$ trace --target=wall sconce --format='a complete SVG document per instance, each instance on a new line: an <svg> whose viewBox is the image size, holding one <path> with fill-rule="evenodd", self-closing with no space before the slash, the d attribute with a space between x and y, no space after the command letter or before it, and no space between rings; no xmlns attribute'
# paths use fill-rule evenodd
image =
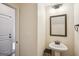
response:
<svg viewBox="0 0 79 59"><path fill-rule="evenodd" d="M53 5L52 8L56 9L60 8L63 4L55 4L57 5Z"/></svg>
<svg viewBox="0 0 79 59"><path fill-rule="evenodd" d="M74 26L75 29L78 33L79 28L78 30L79 26L79 24L78 24Z"/></svg>

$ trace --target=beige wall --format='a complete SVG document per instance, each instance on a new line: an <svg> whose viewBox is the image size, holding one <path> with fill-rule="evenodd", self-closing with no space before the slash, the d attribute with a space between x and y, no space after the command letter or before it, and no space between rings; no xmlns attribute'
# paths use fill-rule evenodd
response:
<svg viewBox="0 0 79 59"><path fill-rule="evenodd" d="M79 56L79 30L77 33L77 30L76 32L74 28L75 40L74 39L75 46L74 44L75 51L75 55L78 56ZM74 25L79 24L79 4L74 4Z"/></svg>
<svg viewBox="0 0 79 59"><path fill-rule="evenodd" d="M46 40L47 38L46 43L46 47L48 47L49 43L55 41L55 40L59 40L59 41L64 43L64 44L68 46L69 49L67 53L66 51L63 55L74 55L74 27L73 29L74 24L74 20L73 16L74 18L73 14L74 16L73 12L74 8L73 10L73 4L64 4L62 8L58 10L51 10L53 11L49 10L52 8L48 7L47 7L46 11L47 9L46 13L47 12L46 16L47 14L46 18L47 16L47 23L46 28L47 26L46 30L47 34L46 38L47 36ZM67 14L67 37L60 37L54 36L50 36L50 21L49 17L55 15L60 15L61 14Z"/></svg>
<svg viewBox="0 0 79 59"><path fill-rule="evenodd" d="M20 55L23 56L30 56L37 55L37 4L25 3L27 4L24 3L22 4L20 4Z"/></svg>
<svg viewBox="0 0 79 59"><path fill-rule="evenodd" d="M43 52L45 48L45 44L46 36L45 37L46 31L46 12L44 4L40 3L39 5L38 3L38 14L37 27L38 28L37 31L37 46L38 52L37 52L39 56L42 56L43 54Z"/></svg>

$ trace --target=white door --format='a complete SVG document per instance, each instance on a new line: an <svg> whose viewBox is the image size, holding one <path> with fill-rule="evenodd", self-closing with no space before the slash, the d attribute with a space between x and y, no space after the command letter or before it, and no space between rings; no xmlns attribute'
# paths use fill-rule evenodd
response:
<svg viewBox="0 0 79 59"><path fill-rule="evenodd" d="M14 19L13 15L14 17L14 13L11 12L13 12L12 8L9 7L5 5L1 4L0 5L0 55L11 55L12 53L12 43L13 45L12 41L13 42L15 38L15 26L14 23L15 25Z"/></svg>

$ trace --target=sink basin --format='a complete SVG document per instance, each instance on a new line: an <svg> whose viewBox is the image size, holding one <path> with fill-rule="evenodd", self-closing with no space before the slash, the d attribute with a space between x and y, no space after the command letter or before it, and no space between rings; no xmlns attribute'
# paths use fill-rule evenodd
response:
<svg viewBox="0 0 79 59"><path fill-rule="evenodd" d="M56 42L53 42L49 44L49 46L52 50L59 51L67 51L68 49L68 47L62 43L58 44L60 45L56 44L54 43Z"/></svg>

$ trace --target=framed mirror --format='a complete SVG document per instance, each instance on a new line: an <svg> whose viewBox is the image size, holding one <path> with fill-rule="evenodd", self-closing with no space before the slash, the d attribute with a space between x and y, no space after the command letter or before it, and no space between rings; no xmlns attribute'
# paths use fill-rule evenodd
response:
<svg viewBox="0 0 79 59"><path fill-rule="evenodd" d="M50 16L50 36L61 36L66 37L67 35L67 15L65 14L62 15Z"/></svg>

